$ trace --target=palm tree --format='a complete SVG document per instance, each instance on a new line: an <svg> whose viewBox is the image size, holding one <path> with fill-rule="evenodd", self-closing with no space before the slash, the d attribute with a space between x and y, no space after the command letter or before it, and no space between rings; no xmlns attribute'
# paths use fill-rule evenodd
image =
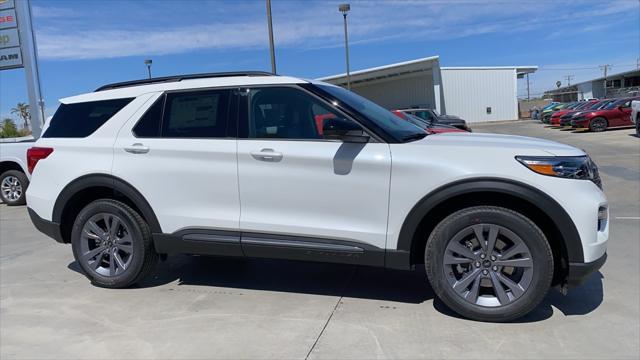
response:
<svg viewBox="0 0 640 360"><path fill-rule="evenodd" d="M21 102L16 105L17 106L11 109L11 114L17 114L23 121L24 125L23 125L25 129L29 129L30 117L29 105Z"/></svg>

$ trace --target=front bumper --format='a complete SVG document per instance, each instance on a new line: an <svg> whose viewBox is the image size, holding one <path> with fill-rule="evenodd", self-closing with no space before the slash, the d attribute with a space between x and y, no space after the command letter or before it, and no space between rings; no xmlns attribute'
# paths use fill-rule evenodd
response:
<svg viewBox="0 0 640 360"><path fill-rule="evenodd" d="M587 128L588 126L589 121L584 119L582 120L573 120L571 123L572 127L575 128Z"/></svg>
<svg viewBox="0 0 640 360"><path fill-rule="evenodd" d="M591 275L600 269L606 261L607 257L606 253L598 259L592 262L586 263L569 263L569 273L566 280L568 286L578 286L584 283L589 277Z"/></svg>
<svg viewBox="0 0 640 360"><path fill-rule="evenodd" d="M60 229L60 224L46 220L40 217L35 211L28 207L28 212L31 220L35 227L41 232L57 241L57 242L64 243L64 241Z"/></svg>

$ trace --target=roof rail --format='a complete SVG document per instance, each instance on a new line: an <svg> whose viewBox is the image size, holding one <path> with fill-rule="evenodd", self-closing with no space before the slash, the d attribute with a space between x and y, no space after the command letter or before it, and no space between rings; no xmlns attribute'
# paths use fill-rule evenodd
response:
<svg viewBox="0 0 640 360"><path fill-rule="evenodd" d="M274 74L268 72L258 71L246 71L242 72L229 72L207 73L196 74L178 75L145 79L128 81L109 84L97 88L94 92L126 87L149 84L168 82L178 82L184 80L195 79L224 77L241 76L273 76Z"/></svg>

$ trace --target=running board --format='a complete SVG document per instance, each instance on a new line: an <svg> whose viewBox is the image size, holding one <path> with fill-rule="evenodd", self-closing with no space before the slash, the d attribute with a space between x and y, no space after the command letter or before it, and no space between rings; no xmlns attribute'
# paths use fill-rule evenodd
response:
<svg viewBox="0 0 640 360"><path fill-rule="evenodd" d="M203 229L187 229L171 234L154 234L153 238L156 251L162 254L182 254L228 256L242 256L260 258L265 258L342 263L375 266L384 266L384 250L368 244L345 240L314 238L277 234L252 233Z"/></svg>

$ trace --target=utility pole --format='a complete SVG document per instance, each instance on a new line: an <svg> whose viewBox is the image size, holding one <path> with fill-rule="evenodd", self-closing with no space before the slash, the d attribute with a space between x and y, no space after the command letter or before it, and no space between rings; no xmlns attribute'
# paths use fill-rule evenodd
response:
<svg viewBox="0 0 640 360"><path fill-rule="evenodd" d="M567 81L567 86L570 86L571 84L571 79L572 79L576 76L572 75L568 75L564 76L564 79L568 80Z"/></svg>
<svg viewBox="0 0 640 360"><path fill-rule="evenodd" d="M275 76L276 72L276 65L274 45L273 29L272 24L271 6L271 2L270 0L266 0L267 13L268 27L269 38L270 54L271 66L272 72Z"/></svg>
<svg viewBox="0 0 640 360"><path fill-rule="evenodd" d="M604 71L604 97L606 100L607 96L607 74L608 70L613 66L610 64L604 64L606 65L601 65L598 67Z"/></svg>
<svg viewBox="0 0 640 360"><path fill-rule="evenodd" d="M526 73L527 85L527 101L530 101L530 90L529 77L529 73Z"/></svg>

